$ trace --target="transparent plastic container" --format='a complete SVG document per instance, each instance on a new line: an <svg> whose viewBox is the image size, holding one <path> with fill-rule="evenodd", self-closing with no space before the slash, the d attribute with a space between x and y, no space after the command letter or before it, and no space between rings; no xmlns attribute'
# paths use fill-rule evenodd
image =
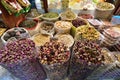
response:
<svg viewBox="0 0 120 80"><path fill-rule="evenodd" d="M98 68L98 66L101 66L99 65L89 65L86 63L79 60L81 59L77 59L75 55L73 55L73 56L70 63L70 71L69 80L83 80L87 78L94 70Z"/></svg>
<svg viewBox="0 0 120 80"><path fill-rule="evenodd" d="M68 74L69 60L61 64L57 64L47 65L43 65L44 68L46 72L48 80L65 80L65 78L66 78Z"/></svg>
<svg viewBox="0 0 120 80"><path fill-rule="evenodd" d="M87 77L87 80L95 80L93 79L98 80L100 79L101 80L101 77L104 73L110 66L114 65L114 64L116 60L113 54L111 54L109 50L107 48L103 48L102 50L104 54L105 59L104 63L95 70L91 75ZM108 79L110 78L105 78ZM103 79L104 79L104 78L103 77Z"/></svg>
<svg viewBox="0 0 120 80"><path fill-rule="evenodd" d="M22 80L45 80L47 77L45 72L43 68L37 59L33 58L34 59L27 60L27 59L17 63L4 65L4 64L1 65L5 68L16 77Z"/></svg>

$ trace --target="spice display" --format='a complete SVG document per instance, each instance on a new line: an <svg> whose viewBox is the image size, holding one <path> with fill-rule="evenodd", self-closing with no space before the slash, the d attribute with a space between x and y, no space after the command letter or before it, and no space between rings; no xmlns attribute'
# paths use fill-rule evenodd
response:
<svg viewBox="0 0 120 80"><path fill-rule="evenodd" d="M42 22L40 26L40 32L43 34L53 35L55 33L54 28L54 23L50 22Z"/></svg>
<svg viewBox="0 0 120 80"><path fill-rule="evenodd" d="M85 19L93 19L94 17L90 14L83 14L79 13L78 16Z"/></svg>
<svg viewBox="0 0 120 80"><path fill-rule="evenodd" d="M72 22L73 26L78 27L83 25L87 25L87 23L84 19L78 18L76 20L75 18Z"/></svg>
<svg viewBox="0 0 120 80"><path fill-rule="evenodd" d="M49 79L50 77L50 80L61 80L65 78L67 74L68 64L69 62L68 61L70 57L70 53L68 48L63 44L62 43L55 40L56 41L52 40L50 42L46 42L43 46L40 46L39 51L39 55L40 63L42 63L48 76Z"/></svg>
<svg viewBox="0 0 120 80"><path fill-rule="evenodd" d="M64 20L73 20L77 18L75 17L77 17L75 13L69 9L67 10L66 11L61 13L61 19Z"/></svg>
<svg viewBox="0 0 120 80"><path fill-rule="evenodd" d="M36 46L41 46L45 44L45 43L50 41L50 36L48 35L39 34L35 34L33 37L33 41L35 42Z"/></svg>
<svg viewBox="0 0 120 80"><path fill-rule="evenodd" d="M7 69L15 76L22 80L44 80L46 79L46 75L44 71L41 66L37 60L35 56L36 51L35 44L32 40L26 39L22 39L17 41L7 43L7 45L3 48L5 49L0 50L0 64Z"/></svg>
<svg viewBox="0 0 120 80"><path fill-rule="evenodd" d="M1 47L0 52L0 65L9 71L14 76L21 80L93 80L114 79L119 80L120 78L120 26L112 24L111 20L107 21L110 16L108 16L113 10L115 8L113 4L105 2L99 2L93 5L93 1L87 0L48 0L48 4L49 5L42 5L43 10L45 6L45 11L40 9L31 9L30 12L17 17L13 15L19 15L28 11L32 5L30 4L29 0L16 0L18 3L13 2L12 4L11 0L1 0L4 6L0 6L1 7L5 7L9 13L11 17L16 19L20 19L13 28L7 30L7 21L9 24L9 20L6 20L2 14L0 15L3 19L1 18L0 25L0 35L1 39L0 46ZM47 4L47 0L40 0L41 4L45 1ZM31 2L36 4L40 2L38 2L31 0ZM47 9L54 12L47 12L46 13ZM5 12L1 9L2 13ZM0 80L1 78L1 72L0 73ZM43 13L39 13L40 10ZM80 9L80 12L77 10ZM39 6L36 7L39 8ZM54 9L51 8L54 7ZM5 75L6 78L6 74Z"/></svg>
<svg viewBox="0 0 120 80"><path fill-rule="evenodd" d="M35 27L37 23L35 20L26 20L22 21L19 25L19 27L30 28Z"/></svg>
<svg viewBox="0 0 120 80"><path fill-rule="evenodd" d="M15 39L13 40L24 38L29 38L30 36L27 30L23 28L13 28L9 30L4 33L1 38L4 44L5 43L6 45L7 41L8 41L12 39L13 38Z"/></svg>
<svg viewBox="0 0 120 80"><path fill-rule="evenodd" d="M42 15L44 16L42 17L49 18L55 18L59 16L59 14L55 12L50 12Z"/></svg>
<svg viewBox="0 0 120 80"><path fill-rule="evenodd" d="M72 26L73 26L72 23L65 21L56 21L54 25L55 29L57 33L69 33Z"/></svg>
<svg viewBox="0 0 120 80"><path fill-rule="evenodd" d="M95 40L99 40L100 36L100 34L93 26L85 25L87 26L82 26L77 28L76 30L76 34L75 39L78 40L84 38L82 39Z"/></svg>
<svg viewBox="0 0 120 80"><path fill-rule="evenodd" d="M41 17L41 13L38 12L37 9L31 9L31 10L25 17L28 19L39 19L37 18Z"/></svg>
<svg viewBox="0 0 120 80"><path fill-rule="evenodd" d="M100 51L102 50L98 44L96 42L87 40L83 39L85 40L80 40L76 41L74 46L73 47L73 53L71 61L70 74L70 80L83 80L89 76L95 69L103 63L104 59L103 53Z"/></svg>
<svg viewBox="0 0 120 80"><path fill-rule="evenodd" d="M99 3L98 3L96 7L99 9L104 10L110 10L114 8L113 4L106 2L101 2Z"/></svg>
<svg viewBox="0 0 120 80"><path fill-rule="evenodd" d="M60 42L69 47L73 47L71 46L74 44L74 40L72 36L68 34L58 34L54 36L56 37L54 38L57 38L59 42Z"/></svg>

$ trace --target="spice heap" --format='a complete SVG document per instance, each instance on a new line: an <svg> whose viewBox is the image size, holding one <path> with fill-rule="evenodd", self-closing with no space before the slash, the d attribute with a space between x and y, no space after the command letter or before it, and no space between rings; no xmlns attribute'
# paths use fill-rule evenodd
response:
<svg viewBox="0 0 120 80"><path fill-rule="evenodd" d="M60 42L59 42L56 40L51 40L51 42L46 42L43 47L42 45L39 49L39 55L40 63L42 63L47 74L48 78L48 79L53 80L64 80L64 79L67 75L68 65L69 67L69 62L70 54L66 46Z"/></svg>
<svg viewBox="0 0 120 80"><path fill-rule="evenodd" d="M20 61L24 60L25 59L30 59L34 57L33 54L35 50L35 45L33 41L26 39L22 39L24 40L19 40L15 42L13 42L7 43L7 44L4 49L0 51L0 62L4 64L8 64L17 63Z"/></svg>
<svg viewBox="0 0 120 80"><path fill-rule="evenodd" d="M66 12L61 13L61 16L62 20L72 20L76 18L76 14L69 9L65 11Z"/></svg>
<svg viewBox="0 0 120 80"><path fill-rule="evenodd" d="M59 14L55 12L50 12L42 15L44 16L42 17L47 18L55 18L59 16Z"/></svg>
<svg viewBox="0 0 120 80"><path fill-rule="evenodd" d="M72 47L73 43L74 45L74 40L72 36L69 34L57 34L56 33L55 38L59 39L57 40L59 41L68 47Z"/></svg>
<svg viewBox="0 0 120 80"><path fill-rule="evenodd" d="M50 42L50 36L49 35L45 35L38 33L39 34L35 34L33 37L33 41L34 41L36 46L43 46L46 42Z"/></svg>
<svg viewBox="0 0 120 80"><path fill-rule="evenodd" d="M76 30L76 34L75 38L78 40L84 38L82 39L95 40L99 40L100 36L100 34L93 26L85 25L84 26L78 27Z"/></svg>
<svg viewBox="0 0 120 80"><path fill-rule="evenodd" d="M26 16L27 19L36 19L40 17L41 15L42 14L38 12L37 9L31 9L31 10Z"/></svg>
<svg viewBox="0 0 120 80"><path fill-rule="evenodd" d="M73 26L78 27L83 25L87 25L86 21L82 19L78 18L72 21Z"/></svg>
<svg viewBox="0 0 120 80"><path fill-rule="evenodd" d="M36 59L35 54L36 51L34 50L36 50L35 45L33 41L28 39L22 39L20 40L8 43L7 44L3 50L0 50L0 62L3 66L4 67L9 71L15 76L19 78L21 80L44 80L46 79L46 75L43 69L40 65L39 61Z"/></svg>
<svg viewBox="0 0 120 80"><path fill-rule="evenodd" d="M114 8L113 4L106 2L101 2L97 4L97 8L103 10L109 10Z"/></svg>
<svg viewBox="0 0 120 80"><path fill-rule="evenodd" d="M54 23L50 22L42 22L40 28L40 32L43 34L48 34L48 35L52 34L53 35L55 31L54 30Z"/></svg>
<svg viewBox="0 0 120 80"><path fill-rule="evenodd" d="M84 80L86 78L95 70L103 63L104 59L103 53L100 51L102 50L98 44L96 42L88 40L82 39L84 40L80 40L76 41L74 46L73 47L73 55L71 59L70 70L70 80Z"/></svg>
<svg viewBox="0 0 120 80"><path fill-rule="evenodd" d="M42 29L48 32L50 32L51 29L53 29L53 24L47 23L45 25L44 23L41 27Z"/></svg>
<svg viewBox="0 0 120 80"><path fill-rule="evenodd" d="M46 42L43 47L42 45L39 49L40 53L39 51L39 58L41 63L44 64L50 65L51 64L56 64L54 63L60 64L66 62L69 58L70 54L69 51L68 51L66 46L60 42L54 41L53 40L50 42Z"/></svg>
<svg viewBox="0 0 120 80"><path fill-rule="evenodd" d="M94 41L84 40L80 40L76 42L73 48L73 51L75 55L79 60L80 58L80 62L81 61L87 62L87 64L101 64L104 59L103 54L102 54L100 46L95 42Z"/></svg>
<svg viewBox="0 0 120 80"><path fill-rule="evenodd" d="M64 21L56 21L54 25L55 27L56 32L59 33L69 33L72 26L73 26L70 22Z"/></svg>
<svg viewBox="0 0 120 80"><path fill-rule="evenodd" d="M33 20L26 20L22 21L19 25L19 27L30 28L35 27L37 23L37 21Z"/></svg>

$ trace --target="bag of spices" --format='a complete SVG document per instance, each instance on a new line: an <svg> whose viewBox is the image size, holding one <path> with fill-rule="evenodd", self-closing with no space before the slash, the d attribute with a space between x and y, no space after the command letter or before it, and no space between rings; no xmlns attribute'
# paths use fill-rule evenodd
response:
<svg viewBox="0 0 120 80"><path fill-rule="evenodd" d="M87 78L93 71L97 69L97 67L99 67L102 63L104 61L104 57L101 51L101 48L100 47L96 42L88 40L82 39L84 40L80 40L76 41L73 47L73 51L70 64L70 72L69 79L72 80L83 80Z"/></svg>
<svg viewBox="0 0 120 80"><path fill-rule="evenodd" d="M20 4L15 0L15 2L12 2L8 0L1 0L1 2L4 7L8 12L10 15L15 14L17 16L18 16L23 13L24 13L24 11Z"/></svg>
<svg viewBox="0 0 120 80"><path fill-rule="evenodd" d="M64 80L66 78L69 64L70 53L66 46L60 42L52 40L51 42L47 42L42 46L39 48L39 55L40 63L43 65L48 77L48 79L53 80Z"/></svg>
<svg viewBox="0 0 120 80"><path fill-rule="evenodd" d="M30 10L31 4L29 1L30 0L17 0L20 5L24 8L25 12L28 12Z"/></svg>
<svg viewBox="0 0 120 80"><path fill-rule="evenodd" d="M28 39L20 39L22 40L18 40L13 42L6 43L8 44L3 48L5 49L0 50L0 64L9 71L15 76L20 79L23 80L44 80L46 79L46 75L44 70L43 69L43 68L39 62L36 58L34 54L35 54L36 50L34 42Z"/></svg>

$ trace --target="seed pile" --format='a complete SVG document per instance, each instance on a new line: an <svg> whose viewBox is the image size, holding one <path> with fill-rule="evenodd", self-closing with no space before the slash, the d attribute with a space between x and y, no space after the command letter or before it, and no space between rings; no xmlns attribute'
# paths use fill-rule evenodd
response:
<svg viewBox="0 0 120 80"><path fill-rule="evenodd" d="M39 50L39 58L41 63L44 64L51 65L49 64L59 63L57 64L62 63L63 63L67 61L70 55L68 49L67 51L67 47L63 44L59 42L53 40L50 42L46 42L45 45L40 47Z"/></svg>
<svg viewBox="0 0 120 80"><path fill-rule="evenodd" d="M102 50L98 44L96 42L87 40L79 40L78 42L77 40L73 48L73 51L75 55L79 60L80 58L80 61L83 61L87 63L88 64L101 64L104 59L104 57L101 51Z"/></svg>
<svg viewBox="0 0 120 80"><path fill-rule="evenodd" d="M0 50L0 63L7 64L9 64L16 63L25 59L30 59L34 57L34 55L33 55L35 51L35 46L34 42L28 39L23 39L21 40L20 40L12 42L7 43L7 45L3 48L5 49Z"/></svg>

